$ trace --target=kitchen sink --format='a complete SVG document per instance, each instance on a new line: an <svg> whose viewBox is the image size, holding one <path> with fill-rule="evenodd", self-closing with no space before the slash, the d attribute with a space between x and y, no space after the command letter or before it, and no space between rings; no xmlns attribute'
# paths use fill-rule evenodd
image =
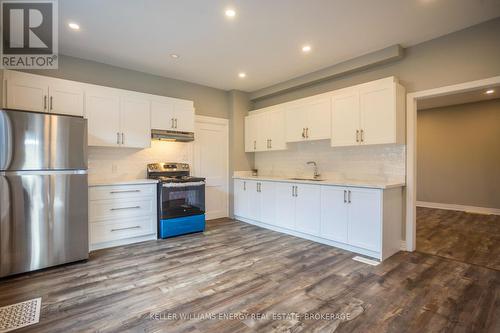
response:
<svg viewBox="0 0 500 333"><path fill-rule="evenodd" d="M325 179L321 179L309 178L288 178L291 180L295 180L310 181L325 181Z"/></svg>

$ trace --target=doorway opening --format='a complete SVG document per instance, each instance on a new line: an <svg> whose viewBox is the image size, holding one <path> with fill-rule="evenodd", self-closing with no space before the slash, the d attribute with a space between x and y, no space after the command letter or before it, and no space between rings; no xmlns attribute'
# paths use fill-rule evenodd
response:
<svg viewBox="0 0 500 333"><path fill-rule="evenodd" d="M497 264L491 258L500 246L500 216L496 215L500 210L500 200L497 196L498 187L495 183L495 177L499 178L500 158L498 154L500 143L498 124L500 119L500 76L487 79L408 94L407 101L407 200L406 239L407 250L424 252L474 264L500 269L500 260Z"/></svg>
<svg viewBox="0 0 500 333"><path fill-rule="evenodd" d="M417 172L416 247L417 251L467 263L500 270L500 90L498 86L466 92L431 98L417 102Z"/></svg>

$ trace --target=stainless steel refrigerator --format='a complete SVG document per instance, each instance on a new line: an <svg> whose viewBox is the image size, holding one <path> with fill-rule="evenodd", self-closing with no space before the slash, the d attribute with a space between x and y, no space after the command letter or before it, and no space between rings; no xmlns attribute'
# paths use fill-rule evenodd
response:
<svg viewBox="0 0 500 333"><path fill-rule="evenodd" d="M88 197L87 164L87 121L78 117L9 110L0 110L0 277L35 270L88 258Z"/></svg>

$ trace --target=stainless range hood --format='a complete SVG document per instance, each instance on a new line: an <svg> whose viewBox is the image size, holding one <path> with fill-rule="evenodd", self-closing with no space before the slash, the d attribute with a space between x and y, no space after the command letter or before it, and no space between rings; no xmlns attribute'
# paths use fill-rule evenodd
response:
<svg viewBox="0 0 500 333"><path fill-rule="evenodd" d="M153 140L168 141L187 142L194 141L194 133L192 132L185 132L166 130L152 129L151 132L151 137Z"/></svg>

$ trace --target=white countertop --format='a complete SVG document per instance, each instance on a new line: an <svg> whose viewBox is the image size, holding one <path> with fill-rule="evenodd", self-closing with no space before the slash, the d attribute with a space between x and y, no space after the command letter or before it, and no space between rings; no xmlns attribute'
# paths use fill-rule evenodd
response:
<svg viewBox="0 0 500 333"><path fill-rule="evenodd" d="M378 179L349 179L345 178L331 179L325 179L320 181L306 180L297 180L283 177L265 176L236 176L236 175L232 178L236 179L240 179L283 182L296 183L323 185L337 186L358 187L370 188L387 189L400 187L404 187L406 184L403 182Z"/></svg>
<svg viewBox="0 0 500 333"><path fill-rule="evenodd" d="M102 186L110 186L129 185L152 184L154 184L158 183L158 181L154 179L131 179L129 180L111 180L93 181L89 181L89 187Z"/></svg>

